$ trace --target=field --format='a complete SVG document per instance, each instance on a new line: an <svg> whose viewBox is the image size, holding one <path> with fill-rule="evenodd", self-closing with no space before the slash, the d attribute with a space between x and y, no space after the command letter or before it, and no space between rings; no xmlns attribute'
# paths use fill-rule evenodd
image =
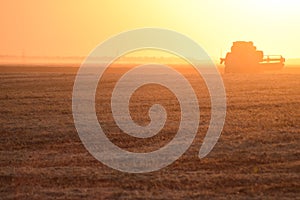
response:
<svg viewBox="0 0 300 200"><path fill-rule="evenodd" d="M186 153L175 162L167 167L155 172L140 174L123 173L105 166L90 155L83 145L75 129L72 113L72 90L77 68L49 67L0 67L0 199L130 199L293 199L300 199L300 72L297 68L276 72L260 74L222 74L227 96L227 114L224 128L217 144L207 157L199 160L198 153L210 119L210 109L209 96L203 81L193 70L178 69L187 77L197 94L201 113L198 133L192 145ZM180 112L177 100L171 92L165 88L154 85L145 86L137 91L132 98L130 109L133 120L144 126L149 120L146 114L151 102L158 102L165 106L168 113L168 119L165 127L158 135L146 140L132 138L120 131L112 118L109 105L111 90L115 81L127 70L125 67L108 70L97 93L97 113L98 119L108 137L117 145L130 151L143 152L152 151L161 147L171 140L178 128Z"/></svg>

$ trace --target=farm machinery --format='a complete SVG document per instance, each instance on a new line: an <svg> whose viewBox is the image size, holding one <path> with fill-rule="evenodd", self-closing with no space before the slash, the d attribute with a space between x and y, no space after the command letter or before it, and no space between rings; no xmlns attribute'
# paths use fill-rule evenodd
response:
<svg viewBox="0 0 300 200"><path fill-rule="evenodd" d="M283 69L285 60L281 55L264 55L263 51L256 50L256 47L254 46L252 41L248 42L244 41L237 41L233 42L233 46L231 48L231 52L227 53L225 58L221 58L220 64L225 63L225 73L245 73L269 71Z"/></svg>

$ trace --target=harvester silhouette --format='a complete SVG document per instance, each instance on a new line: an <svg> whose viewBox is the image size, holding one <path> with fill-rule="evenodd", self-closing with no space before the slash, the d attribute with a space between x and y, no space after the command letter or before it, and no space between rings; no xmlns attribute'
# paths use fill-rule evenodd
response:
<svg viewBox="0 0 300 200"><path fill-rule="evenodd" d="M252 41L248 42L244 41L238 41L234 42L231 48L231 52L227 53L226 57L219 60L221 60L220 64L225 63L225 72L228 73L259 72L275 70L281 70L284 66L285 59L280 55L265 55L264 57L263 51L258 51L254 45Z"/></svg>

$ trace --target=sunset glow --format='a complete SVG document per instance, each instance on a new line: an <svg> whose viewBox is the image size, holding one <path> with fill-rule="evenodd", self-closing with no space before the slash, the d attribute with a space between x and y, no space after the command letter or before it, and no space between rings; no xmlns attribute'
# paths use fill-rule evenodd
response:
<svg viewBox="0 0 300 200"><path fill-rule="evenodd" d="M241 40L254 41L256 46L267 54L281 54L288 58L298 58L300 50L300 29L299 25L300 19L299 9L300 2L291 0L285 1L257 0L199 1L195 0L185 1L161 0L147 1L134 0L128 1L98 1L94 0L86 1L39 1L35 0L23 1L1 1L0 15L1 19L0 55L51 56L87 56L92 49L101 42L114 35L127 30L144 27L157 27L171 29L187 35L204 47L212 58L216 60L230 50L233 41Z"/></svg>

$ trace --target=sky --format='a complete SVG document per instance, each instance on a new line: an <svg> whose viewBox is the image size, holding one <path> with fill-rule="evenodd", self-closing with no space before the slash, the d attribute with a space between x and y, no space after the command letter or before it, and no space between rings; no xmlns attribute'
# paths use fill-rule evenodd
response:
<svg viewBox="0 0 300 200"><path fill-rule="evenodd" d="M156 27L170 29L186 35L202 46L213 59L218 59L221 55L224 56L229 51L233 41L241 40L253 41L255 46L266 54L281 54L287 58L300 58L300 5L300 1L292 0L208 0L150 0L87 0L83 1L71 0L11 0L0 2L0 55L52 56L86 56L100 43L114 35L127 30L146 27Z"/></svg>

